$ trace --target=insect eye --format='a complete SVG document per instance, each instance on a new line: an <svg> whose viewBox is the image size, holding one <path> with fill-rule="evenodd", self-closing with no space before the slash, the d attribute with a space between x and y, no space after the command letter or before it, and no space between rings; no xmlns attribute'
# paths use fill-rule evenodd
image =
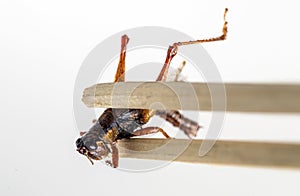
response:
<svg viewBox="0 0 300 196"><path fill-rule="evenodd" d="M82 148L83 146L83 142L81 138L79 138L76 140L76 144L77 148Z"/></svg>

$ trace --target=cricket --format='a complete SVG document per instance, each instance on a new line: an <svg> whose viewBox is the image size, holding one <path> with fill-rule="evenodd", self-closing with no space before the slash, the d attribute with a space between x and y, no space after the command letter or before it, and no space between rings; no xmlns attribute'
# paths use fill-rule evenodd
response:
<svg viewBox="0 0 300 196"><path fill-rule="evenodd" d="M93 160L104 160L110 167L117 168L119 164L119 153L117 144L118 140L157 133L163 134L165 138L170 139L170 136L162 128L153 126L149 127L145 127L148 121L155 115L157 115L181 130L190 138L196 137L198 131L201 127L198 123L183 116L179 111L173 110L162 110L140 109L116 109L108 108L99 117L88 131L84 132L80 132L80 137L76 141L77 152L87 157L88 160L93 164ZM198 44L225 40L227 35L227 26L226 15L229 9L225 8L224 15L224 22L221 36L204 39L172 43L168 49L165 61L159 74L156 81L166 81L169 68L172 60L176 55L179 47L194 44ZM121 37L121 45L119 62L115 76L114 82L125 82L125 69L126 47L129 42L129 38L126 34ZM182 70L180 67L177 72L175 78L178 78L178 76Z"/></svg>

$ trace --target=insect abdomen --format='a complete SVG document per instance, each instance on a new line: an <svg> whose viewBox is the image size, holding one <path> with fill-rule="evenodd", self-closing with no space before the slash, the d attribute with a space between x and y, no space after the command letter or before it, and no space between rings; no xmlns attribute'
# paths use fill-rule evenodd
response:
<svg viewBox="0 0 300 196"><path fill-rule="evenodd" d="M160 110L156 112L156 116L157 115L171 123L173 126L178 127L183 131L189 136L193 136L195 137L198 131L201 126L196 122L185 117L177 111L173 110L169 110L163 111L165 110Z"/></svg>

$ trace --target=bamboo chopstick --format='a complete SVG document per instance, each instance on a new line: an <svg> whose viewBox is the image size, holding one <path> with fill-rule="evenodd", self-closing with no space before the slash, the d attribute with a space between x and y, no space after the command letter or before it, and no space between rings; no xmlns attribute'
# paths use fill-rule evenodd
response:
<svg viewBox="0 0 300 196"><path fill-rule="evenodd" d="M89 107L118 108L157 109L192 110L208 111L255 112L288 113L300 113L300 85L294 84L243 84L227 83L223 84L215 83L197 83L175 82L120 82L118 83L109 83L97 84L85 89L83 94L82 101ZM192 163L207 163L229 165L269 167L292 168L300 169L300 144L269 143L259 142L225 141L217 141L210 151L203 157L199 157L199 148L204 140L192 140L194 141L179 139L173 140L159 139L131 139L119 141L120 151L121 157L130 158L159 160L187 162Z"/></svg>
<svg viewBox="0 0 300 196"><path fill-rule="evenodd" d="M203 140L194 140L174 139L170 140L164 139L130 139L128 140L123 140L119 141L120 155L124 158L149 159L154 160L163 160L168 161L172 160L180 162L213 164L232 165L246 166L269 167L289 168L300 169L300 144L269 143L255 142L229 141L217 141L210 151L205 156L199 157L199 149Z"/></svg>
<svg viewBox="0 0 300 196"><path fill-rule="evenodd" d="M88 107L121 108L161 109L161 105L153 105L153 103L161 103L165 109L186 110L197 110L208 111L212 110L219 111L254 112L271 112L300 113L300 85L294 84L247 84L227 83L223 84L217 83L198 83L176 82L120 82L118 83L109 83L97 84L85 89L83 95L82 100Z"/></svg>

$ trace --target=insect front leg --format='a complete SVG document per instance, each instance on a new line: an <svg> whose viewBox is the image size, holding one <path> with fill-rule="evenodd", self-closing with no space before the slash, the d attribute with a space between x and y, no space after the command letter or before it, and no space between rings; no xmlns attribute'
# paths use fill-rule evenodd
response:
<svg viewBox="0 0 300 196"><path fill-rule="evenodd" d="M118 67L115 75L115 79L114 82L124 82L125 80L125 65L126 51L126 47L129 41L129 39L127 35L123 35L121 38L121 44L120 57Z"/></svg>

